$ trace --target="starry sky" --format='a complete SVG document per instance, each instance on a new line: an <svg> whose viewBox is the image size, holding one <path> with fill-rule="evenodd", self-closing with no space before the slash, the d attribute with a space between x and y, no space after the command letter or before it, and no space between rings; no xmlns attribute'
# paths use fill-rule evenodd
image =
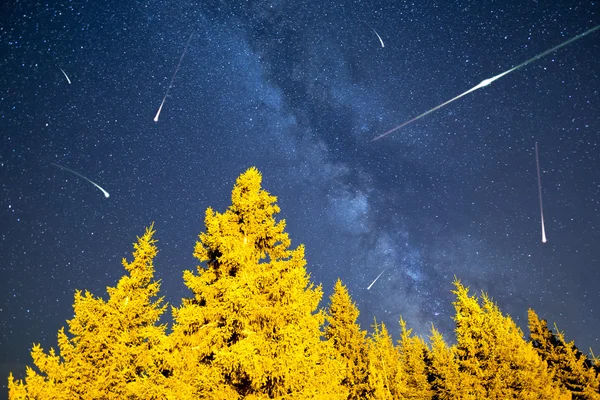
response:
<svg viewBox="0 0 600 400"><path fill-rule="evenodd" d="M427 335L432 322L453 342L452 282L455 275L476 292L484 290L526 330L527 307L560 327L585 353L591 346L600 354L600 211L600 29L374 142L376 136L513 67L600 24L600 4L596 1L418 1L389 0L139 1L88 1L28 2L10 0L0 4L0 373L23 372L33 342L56 347L56 332L72 315L73 291L84 288L100 296L124 274L120 259L131 256L133 242L154 220L160 249L154 265L167 301L176 306L190 293L182 281L182 271L198 265L192 254L208 206L225 211L236 177L252 165L263 173L263 187L277 197L294 246L304 242L311 280L323 285L325 307L338 276L345 283L361 311L360 322L365 330L378 318L397 336L400 315L419 335ZM534 143L538 142L547 244L542 243ZM109 191L109 198L86 180L51 163L72 169ZM157 122L153 120L181 58L181 62ZM384 270L382 276L369 291L367 287Z"/></svg>

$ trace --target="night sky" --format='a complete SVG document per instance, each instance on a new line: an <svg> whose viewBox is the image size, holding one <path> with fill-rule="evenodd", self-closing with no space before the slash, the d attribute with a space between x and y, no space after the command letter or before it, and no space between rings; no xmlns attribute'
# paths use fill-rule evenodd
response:
<svg viewBox="0 0 600 400"><path fill-rule="evenodd" d="M167 301L176 306L191 293L183 284L182 271L198 265L192 254L208 206L225 212L236 177L253 165L263 173L263 187L277 197L294 247L304 242L311 280L324 286L323 308L339 276L360 308L362 328L369 330L374 318L387 324L397 338L400 315L420 335L428 335L432 322L453 342L452 282L455 276L475 292L485 291L525 329L528 306L563 330L583 352L600 347L600 29L374 142L374 137L515 66L600 24L600 4L596 1L337 1L287 0L277 1L66 1L38 3L7 0L0 7L0 381L5 388L8 371L23 373L33 341L56 347L56 332L71 318L74 290L84 288L101 297L125 273L120 259L131 258L132 244L154 220L159 252L154 264ZM534 143L538 142L547 244L542 243ZM157 123L153 121L189 39L189 43ZM86 180L51 163L72 169L109 191L109 198ZM384 270L370 291L366 288Z"/></svg>

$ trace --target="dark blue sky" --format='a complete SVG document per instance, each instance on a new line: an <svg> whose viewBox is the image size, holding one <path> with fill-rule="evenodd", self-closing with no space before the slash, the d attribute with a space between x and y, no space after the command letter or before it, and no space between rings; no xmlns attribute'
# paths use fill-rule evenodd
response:
<svg viewBox="0 0 600 400"><path fill-rule="evenodd" d="M252 165L260 168L265 189L277 196L294 245L304 243L311 279L324 285L324 307L336 279L340 276L360 308L362 327L369 330L374 318L387 323L396 335L400 315L418 334L427 335L432 322L452 341L452 280L455 275L477 292L483 289L526 330L527 307L560 327L585 353L590 346L600 353L600 245L600 31L596 31L373 143L371 139L399 124L540 53L600 24L599 2L447 1L210 1L199 3L187 1L68 1L34 4L11 0L0 5L0 373L23 372L32 342L56 347L56 332L72 315L73 293L82 288L100 296L125 273L119 261L130 256L134 240L154 220L159 245L156 267L166 299L175 306L189 293L182 281L182 270L196 268L192 252L207 206L224 212L236 177ZM534 144L539 143L547 243L542 245ZM192 38L157 123L153 121L190 34ZM111 193L108 199L90 183L50 163L74 169ZM385 269L379 281L367 292L366 287ZM383 49L371 26L385 42Z"/></svg>

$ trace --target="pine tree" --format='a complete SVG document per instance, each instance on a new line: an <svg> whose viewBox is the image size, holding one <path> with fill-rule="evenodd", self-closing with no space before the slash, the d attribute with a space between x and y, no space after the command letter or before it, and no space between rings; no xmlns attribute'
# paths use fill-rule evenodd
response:
<svg viewBox="0 0 600 400"><path fill-rule="evenodd" d="M483 293L481 306L475 297L469 296L468 289L456 280L455 285L456 333L457 340L456 353L463 383L468 389L469 394L478 398L502 399L513 398L536 399L570 399L570 394L552 380L553 376L547 365L537 354L530 343L526 342L521 331L510 317L503 315L495 304Z"/></svg>
<svg viewBox="0 0 600 400"><path fill-rule="evenodd" d="M573 399L584 400L600 400L600 379L591 362L587 357L576 348L573 342L566 342L565 338L563 333L557 330L556 334L547 328L547 324L546 320L540 320L535 312L531 309L528 310L529 328L531 333L530 339L536 351L555 373L555 378L571 392Z"/></svg>
<svg viewBox="0 0 600 400"><path fill-rule="evenodd" d="M591 358L591 359L593 366L594 369L597 374L600 375L600 357L595 356L590 348Z"/></svg>
<svg viewBox="0 0 600 400"><path fill-rule="evenodd" d="M75 317L68 321L71 338L61 329L58 334L59 355L52 348L47 355L39 345L34 345L31 355L40 374L28 366L25 383L9 378L9 399L58 399L91 398L116 399L131 398L147 399L166 396L166 371L160 363L162 344L165 338L165 325L156 325L165 308L161 298L154 300L159 291L160 283L153 280L154 273L153 260L157 252L153 237L154 231L151 226L135 245L134 262L123 261L123 265L129 274L122 277L115 288L107 288L109 297L108 301L95 297L89 292L76 291L74 306Z"/></svg>
<svg viewBox="0 0 600 400"><path fill-rule="evenodd" d="M407 329L405 320L400 318L401 336L399 344L400 361L406 375L406 381L405 385L406 389L402 394L404 398L408 399L429 400L433 398L433 393L429 379L428 369L427 365L430 361L429 349L423 339L417 336L412 335L412 329Z"/></svg>
<svg viewBox="0 0 600 400"><path fill-rule="evenodd" d="M373 394L369 389L368 380L368 352L366 332L361 330L357 321L359 311L339 278L335 285L333 293L330 298L330 305L326 319L328 323L325 330L327 340L331 341L341 359L345 361L346 367L346 376L341 383L348 388L349 394L348 399L357 400L373 399Z"/></svg>
<svg viewBox="0 0 600 400"><path fill-rule="evenodd" d="M304 399L317 398L342 399L348 396L341 383L344 375L343 363L337 359L331 342L322 340L324 319L324 312L316 310L322 295L321 288L311 284L305 267L304 246L289 250L291 242L285 230L285 221L276 221L275 216L281 209L275 204L276 198L261 188L261 174L252 167L238 178L232 193L232 204L223 215L208 208L205 219L206 229L196 244L194 255L204 266L198 266L196 274L188 270L184 274L185 285L193 292L193 298L185 299L182 306L174 311L173 346L177 353L191 358L195 365L213 372L208 380L212 385L212 390L205 381L197 382L197 391L211 398L293 398ZM181 369L176 370L177 375L188 382Z"/></svg>
<svg viewBox="0 0 600 400"><path fill-rule="evenodd" d="M447 345L439 331L432 327L432 333L430 337L431 352L430 352L429 375L431 380L432 390L434 391L436 400L477 400L477 397L469 393L468 386L464 384L459 368L455 353L455 348Z"/></svg>
<svg viewBox="0 0 600 400"><path fill-rule="evenodd" d="M406 384L406 377L402 368L400 358L400 354L391 337L384 323L379 324L375 323L373 326L374 331L369 338L369 373L368 377L369 389L374 395L375 399L382 400L403 399L402 393L406 393L407 389Z"/></svg>

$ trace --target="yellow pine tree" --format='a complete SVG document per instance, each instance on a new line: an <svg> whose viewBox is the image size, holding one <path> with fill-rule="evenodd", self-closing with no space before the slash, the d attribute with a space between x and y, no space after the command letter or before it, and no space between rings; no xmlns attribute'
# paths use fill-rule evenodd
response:
<svg viewBox="0 0 600 400"><path fill-rule="evenodd" d="M348 399L355 400L373 399L373 393L369 390L368 379L368 351L366 335L366 331L361 330L359 325L356 321L359 315L359 311L353 302L347 289L338 278L333 293L330 298L330 304L326 318L328 323L325 330L327 340L331 341L334 347L346 365L346 376L342 382L349 390Z"/></svg>
<svg viewBox="0 0 600 400"><path fill-rule="evenodd" d="M199 368L208 369L213 374L208 380L214 382L215 389L206 388L206 380L197 382L197 391L203 393L205 397L228 398L345 399L348 395L341 383L345 371L330 342L322 340L323 333L324 313L316 310L322 295L321 288L311 284L306 270L303 245L291 250L288 234L284 232L285 221L275 221L275 216L281 209L275 204L276 198L261 188L261 174L254 168L250 168L238 178L232 193L232 204L223 215L208 208L205 218L206 232L202 233L196 245L194 255L205 267L199 266L195 275L191 270L184 273L185 284L193 293L193 298L185 299L181 307L174 311L173 346L178 352L192 359ZM177 374L181 377L183 371L178 369Z"/></svg>
<svg viewBox="0 0 600 400"><path fill-rule="evenodd" d="M531 333L530 338L537 353L547 362L549 366L555 373L555 379L561 383L571 392L573 399L584 400L600 400L600 380L597 373L594 369L592 363L575 346L573 342L567 343L562 332L553 333L547 326L546 320L540 320L536 313L530 308L528 312L529 328Z"/></svg>
<svg viewBox="0 0 600 400"><path fill-rule="evenodd" d="M429 400L433 398L433 392L430 384L427 364L429 361L430 356L428 347L422 338L412 335L412 329L407 329L405 320L400 318L401 335L398 347L400 355L400 361L406 376L405 390L401 393L405 399L424 400Z"/></svg>
<svg viewBox="0 0 600 400"><path fill-rule="evenodd" d="M510 398L527 399L571 399L570 393L553 381L553 376L546 363L537 354L530 343L525 341L522 332L510 317L503 315L495 304L483 293L481 306L476 298L469 296L468 291L459 281L455 280L456 334L457 341L456 352L463 382L469 393L479 399L506 399Z"/></svg>
<svg viewBox="0 0 600 400"><path fill-rule="evenodd" d="M456 358L454 347L448 347L439 331L432 327L432 333L430 337L430 343L431 349L430 354L429 373L432 378L431 386L437 400L477 400L477 397L469 393L467 385L463 383Z"/></svg>
<svg viewBox="0 0 600 400"><path fill-rule="evenodd" d="M13 380L12 373L9 379L9 399L125 399L146 399L166 396L165 382L168 371L164 370L159 361L162 343L165 337L165 325L156 325L165 308L161 298L154 300L159 291L160 283L153 280L154 273L153 260L157 252L151 226L134 246L133 262L122 261L129 274L122 277L115 288L108 287L109 301L94 297L90 292L76 291L74 306L74 318L68 321L70 337L61 329L58 334L59 355L52 348L47 355L38 344L32 349L32 358L40 373L27 366L25 383Z"/></svg>
<svg viewBox="0 0 600 400"><path fill-rule="evenodd" d="M369 389L375 399L380 400L400 400L404 398L402 394L407 392L406 379L400 360L400 354L391 337L384 323L378 325L375 321L373 328L374 330L368 340L369 346L369 373L368 377Z"/></svg>

